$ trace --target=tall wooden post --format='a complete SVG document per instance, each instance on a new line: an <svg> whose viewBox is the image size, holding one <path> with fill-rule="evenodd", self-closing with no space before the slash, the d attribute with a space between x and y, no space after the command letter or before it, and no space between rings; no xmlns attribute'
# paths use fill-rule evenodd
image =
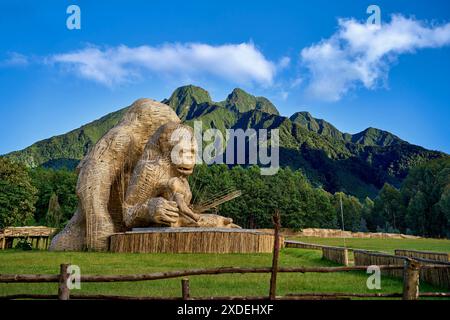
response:
<svg viewBox="0 0 450 320"><path fill-rule="evenodd" d="M69 300L70 296L70 291L67 284L69 276L68 271L69 264L61 264L60 267L59 287L58 292L58 299L61 300Z"/></svg>
<svg viewBox="0 0 450 320"><path fill-rule="evenodd" d="M406 258L404 266L404 274L403 285L404 283L403 292L403 300L417 300L419 296L419 288L420 266L420 262Z"/></svg>
<svg viewBox="0 0 450 320"><path fill-rule="evenodd" d="M274 230L274 242L273 251L272 270L270 282L270 286L269 299L274 300L276 299L276 283L277 279L278 265L280 245L280 234L279 236L281 224L280 219L280 214L278 209L273 216Z"/></svg>
<svg viewBox="0 0 450 320"><path fill-rule="evenodd" d="M185 300L189 300L190 296L189 279L187 278L183 278L181 282L182 282L182 299Z"/></svg>

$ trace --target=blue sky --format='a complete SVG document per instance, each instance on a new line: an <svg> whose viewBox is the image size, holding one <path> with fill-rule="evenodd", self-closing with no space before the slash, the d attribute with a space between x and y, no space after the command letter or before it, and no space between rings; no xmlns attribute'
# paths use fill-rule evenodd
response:
<svg viewBox="0 0 450 320"><path fill-rule="evenodd" d="M218 1L49 1L3 1L0 5L0 154L24 148L39 140L67 132L108 113L128 105L142 96L159 100L168 97L175 88L190 83L205 87L216 101L223 100L233 88L240 87L252 94L266 96L274 102L283 115L288 116L298 111L310 111L314 117L326 119L342 131L356 133L368 127L375 127L389 131L412 143L450 153L450 3L446 1L408 1L404 0L374 1ZM81 30L67 30L67 6L75 4L81 8ZM375 29L366 25L366 8L375 3L381 8L382 25Z"/></svg>

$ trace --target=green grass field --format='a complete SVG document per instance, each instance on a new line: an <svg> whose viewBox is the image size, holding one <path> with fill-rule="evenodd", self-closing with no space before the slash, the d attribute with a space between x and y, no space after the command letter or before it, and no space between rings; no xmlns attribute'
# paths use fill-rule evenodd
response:
<svg viewBox="0 0 450 320"><path fill-rule="evenodd" d="M394 253L394 249L401 249L438 252L450 252L450 240L426 239L371 239L351 238L349 239L345 239L345 243L348 248L363 249L380 251L390 253ZM310 243L344 247L344 239L339 238L293 237L288 240L295 240Z"/></svg>
<svg viewBox="0 0 450 320"><path fill-rule="evenodd" d="M0 274L56 274L59 270L59 263L69 263L79 265L83 274L131 274L183 269L232 266L250 267L263 266L267 267L271 265L271 254L231 254L221 255L209 254L205 255L197 254L129 254L107 253L61 253L38 251L0 250ZM347 292L370 293L366 286L367 275L363 272L352 272L348 273L316 274L279 274L277 295L281 295L289 293L312 292ZM198 276L190 277L191 296L247 296L268 295L270 274L255 274L235 275ZM181 296L180 279L121 283L87 283L81 285L81 289L73 293L84 294L107 294L145 296ZM283 249L280 256L280 266L336 266L335 264L322 260L320 251L316 251L293 249ZM23 293L57 294L57 284L0 284L0 295L6 295ZM385 293L402 291L402 283L401 279L382 277L382 290L376 291ZM443 291L422 283L421 290L425 292Z"/></svg>

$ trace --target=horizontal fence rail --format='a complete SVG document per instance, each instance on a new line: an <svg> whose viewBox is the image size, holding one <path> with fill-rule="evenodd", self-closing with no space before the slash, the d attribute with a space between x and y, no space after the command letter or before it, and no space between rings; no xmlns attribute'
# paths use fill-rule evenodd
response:
<svg viewBox="0 0 450 320"><path fill-rule="evenodd" d="M80 275L80 282L122 282L145 281L167 279L188 276L206 275L231 274L272 273L272 267L251 268L223 267L221 268L197 269L175 271L163 272L158 272L147 274L117 275ZM340 272L363 271L367 270L367 266L352 266L350 267L281 267L277 269L277 273L327 273ZM14 275L0 274L0 283L32 283L59 282L60 275L34 275L30 274ZM395 265L383 265L378 267L382 270L403 270L403 266Z"/></svg>
<svg viewBox="0 0 450 320"><path fill-rule="evenodd" d="M267 300L268 296L214 297L190 297L189 292L189 280L185 278L182 281L182 297L149 297L135 296L75 294L69 294L67 283L61 282L61 279L67 279L67 269L68 265L64 264L61 267L61 274L55 275L34 275L30 274L12 275L0 274L0 283L60 283L59 291L59 295L43 294L20 294L0 296L0 299L74 299L121 300L235 300ZM227 268L218 268L183 270L164 272L158 272L146 274L124 275L80 275L80 282L123 282L146 281L176 278L188 276L230 274L242 274L271 273L273 269L269 267L253 268L242 268L231 267ZM352 298L401 298L405 293L319 293L292 293L285 296L276 296L275 299L280 300L324 300ZM353 266L349 267L279 267L276 272L285 273L329 273L340 272L363 271L367 270L367 266ZM450 293L443 292L418 293L416 297L450 297ZM406 267L397 265L382 265L378 267L382 270L402 270ZM422 265L421 268L441 268L446 266L438 265Z"/></svg>

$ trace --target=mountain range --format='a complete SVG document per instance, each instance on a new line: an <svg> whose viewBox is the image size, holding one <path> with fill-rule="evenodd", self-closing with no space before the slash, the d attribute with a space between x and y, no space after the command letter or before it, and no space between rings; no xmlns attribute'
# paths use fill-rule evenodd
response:
<svg viewBox="0 0 450 320"><path fill-rule="evenodd" d="M274 104L266 98L254 96L240 89L234 89L223 102L214 102L207 91L199 87L190 85L177 88L169 98L161 101L173 108L181 119L190 126L194 121L201 120L205 128L216 128L222 131L226 129L241 129L254 128L279 129L280 137L280 164L295 169L301 169L309 179L313 185L322 187L329 192L343 191L361 198L375 196L380 188L387 182L395 186L399 185L413 166L435 158L448 157L445 153L428 150L422 147L413 145L386 131L370 128L356 134L343 133L327 121L314 118L309 112L298 112L289 117L281 116ZM67 133L37 142L22 150L9 153L6 157L23 163L30 167L42 166L52 168L66 167L72 170L93 145L111 128L116 125L128 108L126 107Z"/></svg>

